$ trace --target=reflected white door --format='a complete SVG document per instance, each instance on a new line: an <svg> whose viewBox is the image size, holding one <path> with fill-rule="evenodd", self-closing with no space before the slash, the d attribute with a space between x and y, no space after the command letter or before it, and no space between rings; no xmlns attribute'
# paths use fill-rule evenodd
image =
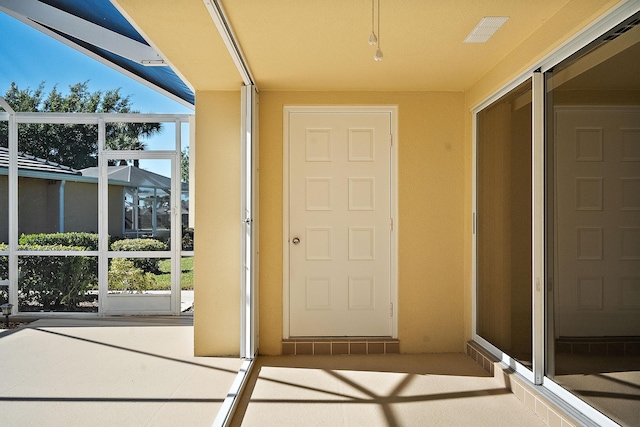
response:
<svg viewBox="0 0 640 427"><path fill-rule="evenodd" d="M391 137L391 114L387 112L344 113L316 112L290 112L289 117L289 303L289 320L290 336L391 336L391 331Z"/></svg>
<svg viewBox="0 0 640 427"><path fill-rule="evenodd" d="M556 336L631 336L640 334L640 109L601 109L587 108L559 108L555 114L557 138L556 151L557 258L555 299L557 303Z"/></svg>

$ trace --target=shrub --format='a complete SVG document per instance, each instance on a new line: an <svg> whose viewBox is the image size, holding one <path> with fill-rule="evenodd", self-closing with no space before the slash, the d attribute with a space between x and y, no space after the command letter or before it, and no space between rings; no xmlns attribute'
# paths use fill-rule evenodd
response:
<svg viewBox="0 0 640 427"><path fill-rule="evenodd" d="M162 251L167 250L166 244L155 239L141 238L136 238L134 239L127 239L116 241L111 244L111 251ZM159 259L155 258L128 258L132 262L135 268L141 269L144 273L160 274L159 263Z"/></svg>
<svg viewBox="0 0 640 427"><path fill-rule="evenodd" d="M194 249L194 229L192 228L183 228L182 233L182 250L189 251L195 250Z"/></svg>
<svg viewBox="0 0 640 427"><path fill-rule="evenodd" d="M0 280L8 280L8 256L0 256ZM0 286L0 304L3 304L9 302L8 295L8 287ZM7 244L0 243L0 251L4 251L8 250Z"/></svg>
<svg viewBox="0 0 640 427"><path fill-rule="evenodd" d="M6 256L0 256L0 280L7 280L8 278L8 257ZM8 251L8 245L4 243L0 243L0 251Z"/></svg>
<svg viewBox="0 0 640 427"><path fill-rule="evenodd" d="M109 290L127 293L141 293L146 290L153 288L156 282L155 277L151 273L145 272L141 268L136 268L132 260L123 258L112 259L108 274Z"/></svg>
<svg viewBox="0 0 640 427"><path fill-rule="evenodd" d="M184 251L194 251L194 229L183 226L182 229L182 245L181 249ZM171 248L171 240L170 237L167 241L167 248Z"/></svg>
<svg viewBox="0 0 640 427"><path fill-rule="evenodd" d="M97 285L97 261L96 257L72 256L33 256L19 256L19 302L21 311L30 311L34 309L49 311L76 311L80 303L87 299L86 292ZM51 245L19 245L18 250L43 251L85 251L85 247L75 246Z"/></svg>
<svg viewBox="0 0 640 427"><path fill-rule="evenodd" d="M78 232L70 232L66 233L61 233L20 235L19 245L55 245L81 247L86 248L86 250L98 250L98 234L94 233Z"/></svg>
<svg viewBox="0 0 640 427"><path fill-rule="evenodd" d="M86 292L92 288L97 287L97 257L69 256L19 256L19 303L21 311L43 310L48 311L72 311L78 308L79 303L86 300ZM69 245L41 244L28 244L23 242L40 241L47 241L48 237L37 235L21 236L18 250L45 251L86 251L85 247ZM8 278L8 257L3 255L0 259L0 278ZM7 250L7 244L0 244L0 250ZM58 233L57 239L65 239Z"/></svg>
<svg viewBox="0 0 640 427"><path fill-rule="evenodd" d="M160 251L167 250L167 246L162 242L158 240L149 238L136 238L132 239L126 239L120 240L111 244L111 250L116 251Z"/></svg>
<svg viewBox="0 0 640 427"><path fill-rule="evenodd" d="M3 286L4 287L0 287L0 305L3 304L7 303L9 302L8 293L8 288Z"/></svg>

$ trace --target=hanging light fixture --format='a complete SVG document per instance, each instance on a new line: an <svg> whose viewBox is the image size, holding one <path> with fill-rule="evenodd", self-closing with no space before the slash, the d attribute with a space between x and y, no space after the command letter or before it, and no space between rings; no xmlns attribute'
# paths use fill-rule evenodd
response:
<svg viewBox="0 0 640 427"><path fill-rule="evenodd" d="M384 56L380 47L380 0L378 0L378 34L377 38L373 30L374 15L373 4L373 0L371 2L371 36L369 36L369 44L373 46L375 43L376 47L376 52L374 56L373 54L373 59L377 61L381 61Z"/></svg>
<svg viewBox="0 0 640 427"><path fill-rule="evenodd" d="M374 23L375 13L374 8L375 0L372 0L372 30L368 40L369 45L373 46L377 44L377 38L374 29Z"/></svg>

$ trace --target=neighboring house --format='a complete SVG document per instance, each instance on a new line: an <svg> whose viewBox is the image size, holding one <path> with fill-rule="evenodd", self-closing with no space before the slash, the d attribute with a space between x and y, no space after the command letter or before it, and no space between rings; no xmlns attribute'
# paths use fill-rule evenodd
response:
<svg viewBox="0 0 640 427"><path fill-rule="evenodd" d="M70 231L96 233L98 229L97 167L78 170L19 152L18 158L19 194L19 234L50 233ZM167 237L169 232L168 219L170 178L132 166L112 166L108 167L109 187L109 235L114 236L137 237ZM0 200L8 200L7 190L8 168L8 149L0 146ZM188 215L188 184L183 184L182 211L183 223ZM8 224L8 210L0 208L0 223ZM0 227L0 242L8 242L7 229Z"/></svg>
<svg viewBox="0 0 640 427"><path fill-rule="evenodd" d="M170 197L171 179L162 175L130 165L108 166L108 176L110 184L116 182L123 185L123 193L124 225L123 232L125 237L168 237L170 230ZM188 226L188 183L181 183L182 190L181 197L182 212L181 216L183 225ZM98 167L93 167L80 170L83 176L98 178Z"/></svg>

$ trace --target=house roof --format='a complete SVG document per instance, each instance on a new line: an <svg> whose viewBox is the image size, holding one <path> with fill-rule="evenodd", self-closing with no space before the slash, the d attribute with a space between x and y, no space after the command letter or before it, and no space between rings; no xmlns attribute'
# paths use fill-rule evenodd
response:
<svg viewBox="0 0 640 427"><path fill-rule="evenodd" d="M21 170L27 170L41 172L56 173L66 175L73 175L78 176L83 174L80 171L67 166L61 165L50 161L26 154L18 153L17 159L18 169ZM8 148L0 147L0 168L8 169L9 165L9 153Z"/></svg>
<svg viewBox="0 0 640 427"><path fill-rule="evenodd" d="M8 0L0 0L0 10L76 49L149 86L186 105L194 106L194 93L163 57L120 12L109 0L22 0L18 1Z"/></svg>
<svg viewBox="0 0 640 427"><path fill-rule="evenodd" d="M39 178L60 180L69 178L75 181L92 182L97 182L98 174L98 167L92 167L78 170L43 159L23 153L18 153L17 159L19 175ZM124 166L108 166L108 179L110 184L139 187L171 189L171 179L165 176L130 165ZM8 148L0 147L0 174L4 175L8 174L9 156ZM188 191L188 183L182 183L182 191Z"/></svg>
<svg viewBox="0 0 640 427"><path fill-rule="evenodd" d="M108 166L107 170L109 181L117 181L124 184L125 183L132 187L143 187L171 189L171 181L168 177L130 165L123 166ZM98 167L92 167L81 170L82 175L86 177L98 177ZM188 190L188 183L182 183L183 190Z"/></svg>

